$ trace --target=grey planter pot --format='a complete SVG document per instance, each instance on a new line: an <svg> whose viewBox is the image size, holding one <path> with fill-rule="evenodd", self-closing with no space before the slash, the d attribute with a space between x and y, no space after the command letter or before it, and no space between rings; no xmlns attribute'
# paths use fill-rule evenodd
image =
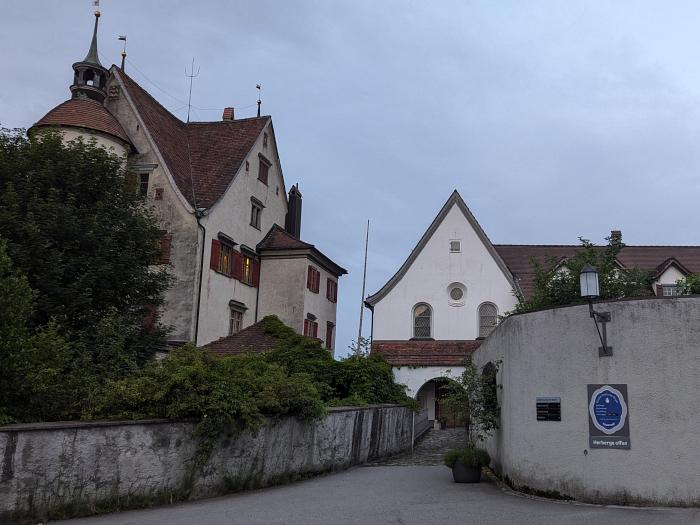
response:
<svg viewBox="0 0 700 525"><path fill-rule="evenodd" d="M473 467L473 466L464 464L461 460L457 460L452 468L454 482L459 483L476 483L480 482L482 471L481 467Z"/></svg>

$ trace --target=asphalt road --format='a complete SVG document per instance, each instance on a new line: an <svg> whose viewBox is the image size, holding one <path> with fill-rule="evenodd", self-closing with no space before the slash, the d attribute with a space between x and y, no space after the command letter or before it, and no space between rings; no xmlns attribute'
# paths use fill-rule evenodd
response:
<svg viewBox="0 0 700 525"><path fill-rule="evenodd" d="M407 525L448 524L521 524L628 524L632 525L661 524L700 524L700 509L647 509L591 506L531 499L502 492L495 484L488 482L473 485L453 483L449 469L442 466L373 466L355 468L341 473L324 476L293 484L200 501L62 522L78 525L153 525L157 524L180 525L238 524L245 525L339 525L343 524L364 525L399 524Z"/></svg>

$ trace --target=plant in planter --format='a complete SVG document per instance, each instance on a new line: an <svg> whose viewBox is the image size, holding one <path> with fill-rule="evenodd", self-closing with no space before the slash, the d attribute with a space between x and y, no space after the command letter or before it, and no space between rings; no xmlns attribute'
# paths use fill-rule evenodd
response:
<svg viewBox="0 0 700 525"><path fill-rule="evenodd" d="M499 413L496 376L501 362L489 363L479 370L470 359L465 364L465 370L457 380L452 380L445 386L446 392L442 401L458 417L465 420L467 447L451 450L444 458L446 465L452 468L455 482L478 482L481 477L481 469L490 464L490 458L487 452L476 445L491 435L498 426Z"/></svg>
<svg viewBox="0 0 700 525"><path fill-rule="evenodd" d="M482 469L490 464L490 456L486 450L470 445L464 448L451 450L445 455L444 459L445 465L451 468L453 473L453 478L456 483L476 483L480 481Z"/></svg>

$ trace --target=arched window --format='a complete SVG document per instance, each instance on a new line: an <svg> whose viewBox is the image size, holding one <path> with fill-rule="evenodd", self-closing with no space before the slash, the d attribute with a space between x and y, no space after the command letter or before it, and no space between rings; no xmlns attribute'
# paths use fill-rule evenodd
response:
<svg viewBox="0 0 700 525"><path fill-rule="evenodd" d="M425 303L419 303L414 307L413 314L413 337L418 338L431 338L431 331L432 311L430 306Z"/></svg>
<svg viewBox="0 0 700 525"><path fill-rule="evenodd" d="M498 321L497 307L492 303L482 303L479 308L479 338L487 337L497 325Z"/></svg>

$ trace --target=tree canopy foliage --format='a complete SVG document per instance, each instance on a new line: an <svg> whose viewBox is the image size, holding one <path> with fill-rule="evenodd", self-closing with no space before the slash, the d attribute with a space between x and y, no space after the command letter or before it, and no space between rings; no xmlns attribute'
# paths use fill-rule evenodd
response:
<svg viewBox="0 0 700 525"><path fill-rule="evenodd" d="M45 133L30 139L20 130L1 130L0 136L0 358L4 379L0 385L0 419L33 421L77 418L90 403L97 387L108 379L123 377L151 358L164 342L162 328L144 325L145 316L160 304L169 280L165 270L158 268L160 233L156 219L149 213L128 183L123 160L93 142L73 141L64 144L60 133Z"/></svg>
<svg viewBox="0 0 700 525"><path fill-rule="evenodd" d="M651 280L651 271L633 268L621 268L616 261L617 256L624 245L619 239L609 237L607 246L596 246L587 239L580 238L581 246L575 255L562 261L553 257L546 258L544 262L532 259L531 263L533 268L535 287L532 296L528 298L519 297L515 312L520 313L544 308L574 304L585 302L580 293L580 270L589 263L597 269L599 276L600 299L618 299L628 297L642 297L652 295Z"/></svg>
<svg viewBox="0 0 700 525"><path fill-rule="evenodd" d="M700 274L691 274L682 279L678 280L676 284L678 288L678 293L682 295L696 295L700 294Z"/></svg>

